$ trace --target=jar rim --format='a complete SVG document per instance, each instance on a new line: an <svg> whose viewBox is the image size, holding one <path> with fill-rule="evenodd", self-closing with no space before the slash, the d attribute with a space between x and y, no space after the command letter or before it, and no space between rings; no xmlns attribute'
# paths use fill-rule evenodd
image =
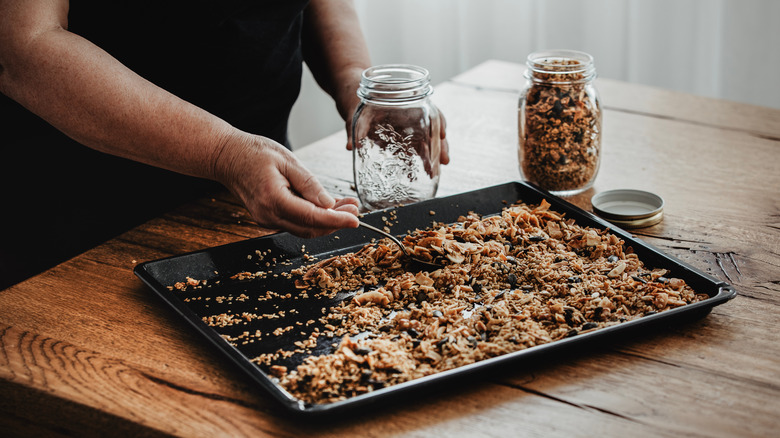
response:
<svg viewBox="0 0 780 438"><path fill-rule="evenodd" d="M363 99L376 100L398 103L422 99L434 91L430 84L430 76L428 70L419 66L408 64L384 64L370 67L362 72L360 84L356 94Z"/></svg>
<svg viewBox="0 0 780 438"><path fill-rule="evenodd" d="M585 52L566 49L555 49L534 52L528 55L526 61L527 70L524 75L527 79L542 83L553 84L583 83L593 80L596 76L593 56Z"/></svg>

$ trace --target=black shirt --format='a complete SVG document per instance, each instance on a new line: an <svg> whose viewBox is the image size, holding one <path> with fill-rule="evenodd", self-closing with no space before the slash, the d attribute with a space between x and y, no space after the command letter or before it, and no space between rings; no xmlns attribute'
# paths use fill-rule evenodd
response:
<svg viewBox="0 0 780 438"><path fill-rule="evenodd" d="M240 129L269 137L286 145L287 119L299 92L302 69L301 36L304 8L309 0L223 1L139 0L127 1L71 0L67 29L89 40L106 51L132 70L164 89L224 119ZM217 188L214 183L180 175L95 151L76 143L5 96L0 95L0 182L4 194L0 221L0 289L64 260L195 197Z"/></svg>

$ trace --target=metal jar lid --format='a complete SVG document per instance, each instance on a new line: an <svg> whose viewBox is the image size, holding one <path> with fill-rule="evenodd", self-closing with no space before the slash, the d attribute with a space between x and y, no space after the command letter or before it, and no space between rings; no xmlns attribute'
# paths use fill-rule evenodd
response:
<svg viewBox="0 0 780 438"><path fill-rule="evenodd" d="M659 223L663 217L664 200L659 196L653 193L639 190L621 189L602 192L593 196L591 200L594 212L605 219L623 228L638 228L647 227Z"/></svg>

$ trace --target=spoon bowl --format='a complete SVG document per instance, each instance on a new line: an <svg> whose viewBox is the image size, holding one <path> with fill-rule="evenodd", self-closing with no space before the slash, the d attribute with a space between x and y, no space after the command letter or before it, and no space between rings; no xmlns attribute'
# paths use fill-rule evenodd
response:
<svg viewBox="0 0 780 438"><path fill-rule="evenodd" d="M442 267L442 265L429 261L423 260L412 255L402 242L395 236L383 230L363 222L364 221L359 221L360 226L370 230L390 239L392 241L400 248L406 257L408 259L422 268L433 269L438 269Z"/></svg>

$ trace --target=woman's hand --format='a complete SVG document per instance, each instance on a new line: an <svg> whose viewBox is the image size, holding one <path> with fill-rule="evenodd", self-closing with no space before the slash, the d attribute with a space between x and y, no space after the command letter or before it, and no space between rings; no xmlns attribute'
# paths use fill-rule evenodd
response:
<svg viewBox="0 0 780 438"><path fill-rule="evenodd" d="M440 156L440 164L446 165L450 162L449 147L446 137L446 119L439 109L436 107L440 120L440 127L441 125L440 134L441 143ZM345 122L347 135L347 150L352 150L352 120L359 105L359 99L352 105L352 109L349 112L350 116L346 118Z"/></svg>
<svg viewBox="0 0 780 438"><path fill-rule="evenodd" d="M243 133L236 138L232 137L225 142L215 163L215 174L222 183L238 196L261 227L287 231L298 236L307 238L324 235L343 228L357 228L358 202L355 198L334 199L288 149L267 138Z"/></svg>

